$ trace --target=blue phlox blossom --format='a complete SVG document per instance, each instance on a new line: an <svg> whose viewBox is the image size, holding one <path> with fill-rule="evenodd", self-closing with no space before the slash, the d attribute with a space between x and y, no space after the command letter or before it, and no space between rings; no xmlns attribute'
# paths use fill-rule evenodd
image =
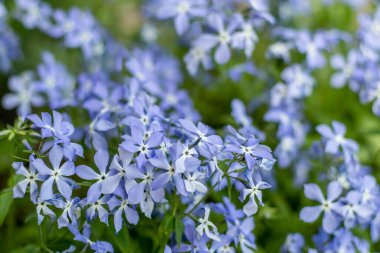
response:
<svg viewBox="0 0 380 253"><path fill-rule="evenodd" d="M190 19L193 17L204 17L207 12L207 2L203 0L197 0L193 1L187 0L171 0L169 1L162 1L162 4L157 11L157 17L161 19L174 18L174 22L176 31L178 35L181 35L187 31L189 27L190 23Z"/></svg>
<svg viewBox="0 0 380 253"><path fill-rule="evenodd" d="M158 173L157 177L153 180L151 185L153 190L161 188L165 188L169 182L173 183L178 193L184 196L188 194L185 188L184 180L181 173L178 172L173 161L169 161L166 155L158 151L155 156L149 159L149 161L152 165L156 167L156 170L161 170ZM171 150L170 157L174 156L173 148Z"/></svg>
<svg viewBox="0 0 380 253"><path fill-rule="evenodd" d="M200 192L201 193L205 193L207 192L207 188L204 183L203 180L205 178L205 174L201 172L197 171L193 172L189 172L184 174L184 182L186 191L190 193Z"/></svg>
<svg viewBox="0 0 380 253"><path fill-rule="evenodd" d="M312 8L310 1L294 0L289 0L289 1L282 3L280 9L280 17L285 20L301 16L309 15L312 9L311 6Z"/></svg>
<svg viewBox="0 0 380 253"><path fill-rule="evenodd" d="M320 216L321 212L325 212L324 213L322 224L323 229L328 233L332 233L338 226L340 222L339 213L339 204L336 200L341 195L342 191L340 184L336 181L332 181L327 188L327 198L324 197L322 192L320 188L315 184L308 184L304 185L304 192L306 197L322 204L318 206L309 207L305 207L301 210L300 215L300 219L304 221L309 223L313 222Z"/></svg>
<svg viewBox="0 0 380 253"><path fill-rule="evenodd" d="M223 199L223 203L211 204L210 205L216 213L223 214L227 222L228 229L226 235L230 237L234 241L235 245L239 244L241 238L250 237L254 228L254 221L253 217L246 217L245 213L241 210L236 208L230 201L228 198L224 197ZM255 246L251 246L249 247L256 248ZM254 240L250 243L254 244Z"/></svg>
<svg viewBox="0 0 380 253"><path fill-rule="evenodd" d="M25 27L29 29L38 28L42 30L47 31L51 26L51 19L52 11L51 7L42 1L38 0L16 0L16 4L17 8L15 14L18 19L22 22Z"/></svg>
<svg viewBox="0 0 380 253"><path fill-rule="evenodd" d="M16 174L22 175L24 178L14 186L13 191L13 197L16 198L23 198L27 189L28 185L29 186L30 198L32 202L36 202L37 201L38 193L38 188L37 181L43 181L45 178L39 174L32 162L30 165L29 170L27 170L22 162L15 162L11 165L15 170Z"/></svg>
<svg viewBox="0 0 380 253"><path fill-rule="evenodd" d="M32 105L37 107L42 106L45 102L45 100L39 91L35 83L35 78L33 72L27 71L18 76L11 77L8 85L12 93L7 93L2 99L2 105L7 109L12 109L17 107L17 111L20 116L25 117L31 113Z"/></svg>
<svg viewBox="0 0 380 253"><path fill-rule="evenodd" d="M133 124L131 127L131 135L126 135L122 137L126 140L120 144L120 147L132 153L137 154L141 157L147 156L149 157L153 151L153 149L157 148L161 143L163 138L163 134L161 131L153 132L146 131L138 126Z"/></svg>
<svg viewBox="0 0 380 253"><path fill-rule="evenodd" d="M136 166L130 167L126 172L128 180L134 180L135 184L128 189L128 202L132 204L140 204L140 208L144 214L148 217L150 217L154 207L154 203L160 203L164 200L165 192L163 188L159 188L154 190L152 189L151 184L157 175L157 174L154 170L154 168L144 157Z"/></svg>
<svg viewBox="0 0 380 253"><path fill-rule="evenodd" d="M274 159L271 153L270 148L264 145L260 144L260 140L255 138L256 137L252 136L242 141L237 138L232 139L226 146L225 151L231 152L237 155L243 156L247 164L249 171L255 168L256 163L260 164L260 161L264 158L270 160ZM233 128L228 128L231 129Z"/></svg>
<svg viewBox="0 0 380 253"><path fill-rule="evenodd" d="M109 112L116 112L122 109L119 102L122 98L122 87L114 87L110 85L108 86L101 83L97 82L94 86L90 95L88 99L84 101L83 106L85 108L91 113L96 115L98 114L103 115ZM109 80L104 80L107 84L112 82ZM101 130L103 129L98 129Z"/></svg>
<svg viewBox="0 0 380 253"><path fill-rule="evenodd" d="M128 198L125 191L121 189L116 192L116 194L108 201L108 205L111 210L113 210L114 220L114 224L116 232L118 232L121 230L123 223L123 216L126 216L125 217L130 224L134 224L135 225L138 223L139 219L139 215L137 211L135 210L134 206L129 203Z"/></svg>
<svg viewBox="0 0 380 253"><path fill-rule="evenodd" d="M334 69L338 70L331 78L331 85L334 87L338 88L342 87L347 83L349 83L351 88L355 90L355 87L358 85L354 83L357 82L355 79L358 71L356 70L358 67L359 61L359 57L358 52L354 51L356 50L351 50L348 54L346 59L341 55L334 55L331 59L331 65Z"/></svg>
<svg viewBox="0 0 380 253"><path fill-rule="evenodd" d="M258 40L258 37L254 29L253 24L254 23L249 20L244 20L244 19L241 15L237 15L236 18L240 24L241 29L235 32L232 39L232 47L235 48L239 49L244 50L246 57L250 57Z"/></svg>
<svg viewBox="0 0 380 253"><path fill-rule="evenodd" d="M176 169L179 173L190 172L194 172L198 170L200 165L200 160L197 158L199 154L198 153L190 144L191 143L185 142L186 143L177 142L175 145L176 160L175 163Z"/></svg>
<svg viewBox="0 0 380 253"><path fill-rule="evenodd" d="M246 108L242 101L238 99L233 99L231 102L231 109L232 107L231 115L234 119L237 124L241 127L240 131L245 135L252 135L257 136L257 138L261 140L265 140L265 134L253 125L253 121L251 117L249 116L247 112L248 108Z"/></svg>
<svg viewBox="0 0 380 253"><path fill-rule="evenodd" d="M359 33L359 37L366 46L370 49L379 52L380 48L379 44L374 41L374 40L379 34L378 26L380 21L380 9L378 8L377 8L373 15L365 14L359 16L359 20L360 26L358 33Z"/></svg>
<svg viewBox="0 0 380 253"><path fill-rule="evenodd" d="M75 174L75 167L72 161L67 161L61 165L63 158L63 152L62 148L55 144L49 152L49 160L52 166L52 169L46 166L45 162L41 158L36 159L32 162L34 167L35 167L41 176L47 176L47 178L42 185L40 191L40 196L42 200L47 200L52 199L54 195L53 186L54 182L56 184L59 192L68 200L71 196L72 192L72 188L71 183L67 177Z"/></svg>
<svg viewBox="0 0 380 253"><path fill-rule="evenodd" d="M262 201L262 190L267 189L271 187L271 185L264 181L262 181L261 177L258 173L254 173L250 175L247 175L247 181L248 179L247 185L246 185L241 193L241 201L242 201L246 200L249 195L249 197L248 202L244 205L243 209L244 213L248 216L251 216L257 213L258 207L256 200L257 198L258 203L262 206L264 205Z"/></svg>
<svg viewBox="0 0 380 253"><path fill-rule="evenodd" d="M362 196L359 192L355 191L350 191L347 195L342 204L343 204L340 208L340 212L344 220L344 225L348 228L352 228L355 224L357 222L361 219L367 219L372 215L373 211L370 206L363 203L361 203L362 197Z"/></svg>
<svg viewBox="0 0 380 253"><path fill-rule="evenodd" d="M218 233L217 228L209 219L210 213L210 208L206 206L204 209L204 217L198 219L199 224L196 228L196 230L199 236L202 237L204 233L209 239L216 241L221 241L221 240Z"/></svg>
<svg viewBox="0 0 380 253"><path fill-rule="evenodd" d="M45 216L48 216L52 219L50 220L55 220L56 216L55 212L48 207L52 205L53 205L51 201L43 201L39 197L35 203L36 205L36 210L37 214L38 224L40 225L44 219Z"/></svg>
<svg viewBox="0 0 380 253"><path fill-rule="evenodd" d="M379 93L380 87L380 79L377 79L377 80L367 83L366 87L362 90L361 89L360 95L361 101L364 103L373 102L372 106L372 110L373 112L376 116L380 116L380 97Z"/></svg>
<svg viewBox="0 0 380 253"><path fill-rule="evenodd" d="M306 97L310 95L315 84L315 80L311 77L309 73L299 65L292 65L294 66L287 67L282 73L282 78L288 86L288 94L289 96L297 99L297 98L301 98Z"/></svg>
<svg viewBox="0 0 380 253"><path fill-rule="evenodd" d="M128 186L127 171L132 167L132 171L136 165L131 163L133 158L133 154L121 148L118 149L119 152L114 157L110 166L110 170L105 177L101 191L104 194L110 194L114 193L121 184L122 180L124 180L124 189L127 190Z"/></svg>
<svg viewBox="0 0 380 253"><path fill-rule="evenodd" d="M106 205L111 197L110 195L105 195L94 202L90 204L86 211L86 216L89 221L91 221L96 217L94 216L98 216L100 221L108 225L108 220L109 214L104 205Z"/></svg>
<svg viewBox="0 0 380 253"><path fill-rule="evenodd" d="M3 3L0 3L0 22L1 22L0 24L2 24L6 18L8 14L8 12L6 8Z"/></svg>
<svg viewBox="0 0 380 253"><path fill-rule="evenodd" d="M237 99L233 99L231 103L232 110L231 114L234 118L236 122L240 125L244 127L250 126L252 123L252 118L250 118L247 114L246 109L242 101Z"/></svg>
<svg viewBox="0 0 380 253"><path fill-rule="evenodd" d="M100 197L102 192L104 192L103 188L108 188L109 186L106 181L109 177L109 174L107 170L108 166L109 159L109 155L107 151L102 150L98 150L95 155L94 158L95 163L100 173L95 172L94 170L89 167L85 165L81 165L76 167L76 174L81 178L87 180L96 180L96 182L92 184L87 193L87 204L92 203L98 201Z"/></svg>
<svg viewBox="0 0 380 253"><path fill-rule="evenodd" d="M303 236L299 233L293 233L295 234L290 234L287 236L285 241L283 245L282 246L282 252L296 253L303 252L302 250L305 245L305 241Z"/></svg>
<svg viewBox="0 0 380 253"><path fill-rule="evenodd" d="M210 49L206 48L204 48L200 45L196 46L195 44L190 50L184 57L184 61L185 61L188 72L192 75L195 75L198 71L199 66L201 65L205 70L210 70L213 66L213 64L212 59L210 55Z"/></svg>
<svg viewBox="0 0 380 253"><path fill-rule="evenodd" d="M53 140L48 140L42 145L41 152L43 153L47 152L50 148L56 145L62 146L65 157L69 159L69 160L73 160L75 156L79 156L83 157L83 147L76 143L71 142L71 136L75 130L72 124L68 121L64 120L63 115L56 111L52 111L53 119L49 113L43 112L41 113L41 117L35 114L29 115L27 118L32 121L35 127L41 129L41 138L44 139L48 138L53 137Z"/></svg>
<svg viewBox="0 0 380 253"><path fill-rule="evenodd" d="M58 208L63 210L62 215L58 218L57 222L58 224L58 228L66 227L70 225L70 224L75 225L77 224L79 218L78 215L78 211L80 211L80 199L77 197L71 198L73 199L68 199L64 200L59 196L55 195L51 200L52 203Z"/></svg>
<svg viewBox="0 0 380 253"><path fill-rule="evenodd" d="M346 129L345 125L337 121L333 121L332 125L332 129L326 125L319 125L316 130L321 134L326 141L325 151L330 154L337 154L341 148L344 153L345 159L348 163L351 159L351 156L355 154L358 150L358 146L356 142L350 139L345 138Z"/></svg>
<svg viewBox="0 0 380 253"><path fill-rule="evenodd" d="M224 252L222 251L228 252L235 253L235 248L229 244L233 243L232 242L232 238L226 235L222 235L221 233L220 237L220 241L213 241L210 250L213 251L219 251Z"/></svg>
<svg viewBox="0 0 380 253"><path fill-rule="evenodd" d="M200 154L206 157L211 153L217 152L223 148L223 141L220 136L213 134L213 130L209 127L201 122L198 122L197 127L190 119L180 119L179 121L184 130L186 130L186 134L190 136L192 142L197 143L196 146Z"/></svg>
<svg viewBox="0 0 380 253"><path fill-rule="evenodd" d="M54 26L52 30L52 35L56 37L62 37L66 46L73 48L80 48L87 59L89 58L103 52L102 32L98 24L95 20L91 13L81 10L77 8L72 8L66 13L56 11L53 15L56 24Z"/></svg>
<svg viewBox="0 0 380 253"><path fill-rule="evenodd" d="M366 136L356 141L347 137L345 124L334 120L330 126L317 121L332 115L313 114L314 99L331 87L319 87L317 83L328 80L333 88L349 87L333 91L358 93L361 104L372 103L373 114L380 117L380 43L380 8L368 0L314 1L286 0L273 5L267 0L147 0L138 20L147 22L132 24L129 36L136 37L143 46L126 47L113 38L90 11L77 8L59 9L42 0L16 0L14 4L0 2L0 71L9 82L1 102L5 109L16 110L21 119L0 134L23 147L11 153L14 158L23 161L12 163L16 178L12 193L14 198L28 197L35 206L38 224L46 221L72 233L76 245L65 245L65 252L81 251L76 246L82 241L82 251L112 252L124 249L112 249L127 232L132 239L144 237L143 251L156 249L169 253L185 252L246 253L278 248L279 244L271 246L272 238L261 242L264 228L278 217L278 201L266 200L266 189L281 191L283 187L296 191L303 184L305 197L318 203L314 206L302 206L296 201L290 201L291 209L300 210L297 224L284 234L283 226L269 235L282 235L280 252L368 252L375 249L380 236L380 190L374 170L365 164L376 153L370 152L374 143L360 150L358 143L367 140ZM17 34L23 27L42 36L47 36L80 57L72 70L51 53L43 50L40 62L34 70L17 73L21 52ZM340 6L347 15L348 26L342 28L339 15L323 22L323 29L312 20L303 22L307 15L325 13L328 8ZM311 239L293 229L320 220L309 228L319 230ZM178 36L178 43L164 44L172 38L166 34ZM292 175L291 182L279 182L283 175ZM176 35L164 26L173 22ZM231 114L218 106L225 106L231 104ZM290 196L286 189L279 198ZM104 235L115 245L101 240ZM90 235L91 229L104 230ZM322 186L327 188L325 196L321 190ZM48 241L40 247L51 247ZM193 104L192 95L199 96ZM320 184L307 183L314 179Z"/></svg>
<svg viewBox="0 0 380 253"><path fill-rule="evenodd" d="M300 32L297 39L296 44L299 51L306 54L306 59L307 65L312 69L325 67L326 61L324 56L321 51L327 49L327 44L325 40L325 35L324 37L322 33L317 33L313 36L311 35L307 32Z"/></svg>
<svg viewBox="0 0 380 253"><path fill-rule="evenodd" d="M57 62L52 54L48 52L42 53L43 63L38 66L38 75L40 79L36 81L36 85L38 88L38 90L46 94L48 98L51 108L54 109L60 108L64 106L73 105L75 104L74 93L75 84L74 79L67 71L65 67L61 64Z"/></svg>
<svg viewBox="0 0 380 253"><path fill-rule="evenodd" d="M236 18L231 19L231 21L225 27L225 19L222 15L216 14L210 14L208 18L208 25L218 33L214 34L209 33L200 35L193 44L196 46L201 47L205 50L209 50L215 47L217 47L215 54L215 58L216 62L220 64L224 64L228 62L231 56L230 48L229 48L232 42L233 35L239 24Z"/></svg>
<svg viewBox="0 0 380 253"><path fill-rule="evenodd" d="M155 105L150 102L148 97L138 97L133 100L133 110L134 114L131 115L126 117L122 122L123 124L128 125L135 125L140 127L141 129L148 128L156 118L161 117L162 113L160 108L156 105Z"/></svg>

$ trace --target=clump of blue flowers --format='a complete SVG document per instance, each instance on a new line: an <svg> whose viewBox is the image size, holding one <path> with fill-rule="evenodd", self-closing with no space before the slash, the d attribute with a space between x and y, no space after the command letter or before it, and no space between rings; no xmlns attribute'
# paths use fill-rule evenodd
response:
<svg viewBox="0 0 380 253"><path fill-rule="evenodd" d="M371 1L308 1L289 0L276 3L264 0L144 0L142 11L145 20L136 45L126 47L112 36L89 11L77 8L61 9L41 0L17 0L12 4L0 4L0 72L7 76L8 88L2 99L2 108L16 112L17 122L0 132L0 136L16 144L18 155L13 155L14 182L9 186L14 198L28 198L33 205L41 242L41 249L48 252L129 252L137 248L133 241L148 236L153 245L144 245L142 252L244 252L262 252L268 236L279 236L270 230L276 229L277 219L285 219L279 245L270 245L269 250L285 252L370 252L377 249L380 233L380 202L376 171L362 162L361 145L351 137L354 126L342 123L345 119L321 120L310 112L311 100L324 80L335 89L347 89L357 94L361 103L371 103L374 116L380 116L380 46L376 42L380 37L380 8ZM24 59L22 44L11 23L59 42L62 47L78 54L78 65L74 70L51 51L42 50L38 65L15 74L12 68ZM205 94L221 83L233 84L233 89L248 82L261 87L245 87L240 97L233 97L217 123L202 119L202 108L193 96L199 96L207 106L214 106L207 96L189 86L201 86ZM358 24L352 30L326 26L314 30L298 23L318 9L330 9L338 5L356 18ZM65 232L66 248L51 249L44 244L43 224ZM160 43L161 34L170 33L173 46ZM296 194L281 188L290 184Z"/></svg>

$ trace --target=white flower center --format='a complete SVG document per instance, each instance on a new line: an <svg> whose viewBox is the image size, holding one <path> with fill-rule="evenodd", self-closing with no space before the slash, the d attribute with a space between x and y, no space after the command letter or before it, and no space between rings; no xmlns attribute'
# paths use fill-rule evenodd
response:
<svg viewBox="0 0 380 253"><path fill-rule="evenodd" d="M180 14L184 14L188 12L190 8L190 5L189 4L185 2L182 2L176 6L178 7L176 8L178 13Z"/></svg>
<svg viewBox="0 0 380 253"><path fill-rule="evenodd" d="M219 37L218 35L219 40L222 44L226 44L230 42L231 38L229 34L225 31L224 30L219 32Z"/></svg>

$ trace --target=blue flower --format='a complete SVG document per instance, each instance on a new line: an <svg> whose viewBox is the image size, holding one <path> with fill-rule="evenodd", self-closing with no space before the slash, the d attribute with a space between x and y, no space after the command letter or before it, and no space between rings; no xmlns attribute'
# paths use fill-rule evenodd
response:
<svg viewBox="0 0 380 253"><path fill-rule="evenodd" d="M87 204L96 202L100 197L103 189L108 187L106 181L109 177L109 174L107 172L108 163L109 159L109 155L107 151L102 150L98 150L95 155L94 158L95 163L100 173L96 173L93 169L85 165L77 166L76 170L76 174L81 178L87 180L98 180L88 189L87 196Z"/></svg>
<svg viewBox="0 0 380 253"><path fill-rule="evenodd" d="M239 49L244 50L246 57L250 57L258 40L258 37L255 31L253 26L253 22L250 20L245 21L241 14L239 14L235 17L240 24L240 26L241 30L234 33L232 40L232 47L235 48Z"/></svg>
<svg viewBox="0 0 380 253"><path fill-rule="evenodd" d="M334 69L338 70L331 78L331 85L334 87L339 88L343 87L346 83L350 84L351 89L354 89L359 85L355 83L355 75L358 71L356 70L358 67L360 57L358 52L354 50L352 50L348 53L347 60L344 59L342 55L334 55L331 59L331 65Z"/></svg>
<svg viewBox="0 0 380 253"><path fill-rule="evenodd" d="M196 128L193 122L188 119L180 119L179 121L183 128L188 131L185 133L192 138L190 140L197 144L196 146L200 154L206 157L209 156L210 152L213 153L218 150L221 150L223 146L223 142L220 136L211 133L211 129L203 123L199 122Z"/></svg>
<svg viewBox="0 0 380 253"><path fill-rule="evenodd" d="M38 66L38 75L40 79L35 82L35 84L40 92L46 93L51 107L53 109L61 108L65 106L74 105L75 103L74 93L75 83L73 77L68 73L64 65L57 62L52 54L48 52L43 52L42 57L44 62Z"/></svg>
<svg viewBox="0 0 380 253"><path fill-rule="evenodd" d="M55 145L49 152L49 159L53 169L46 166L43 160L39 158L32 161L33 166L35 167L42 176L47 176L46 181L42 184L40 192L40 199L45 200L52 199L54 195L53 190L53 184L56 184L59 192L67 199L71 198L72 190L70 183L67 177L75 174L75 167L72 161L68 161L64 162L61 166L61 164L63 157L63 151L59 146Z"/></svg>
<svg viewBox="0 0 380 253"><path fill-rule="evenodd" d="M187 69L191 75L195 75L198 71L199 66L201 65L205 70L210 70L213 66L212 60L209 54L209 49L206 49L201 46L195 46L195 44L185 56L184 59Z"/></svg>
<svg viewBox="0 0 380 253"><path fill-rule="evenodd" d="M207 188L202 181L205 177L205 174L198 171L196 171L192 173L184 173L184 182L186 191L190 193L200 192L201 193L205 193L207 192Z"/></svg>
<svg viewBox="0 0 380 253"><path fill-rule="evenodd" d="M313 222L320 216L321 212L324 212L322 223L323 228L327 233L331 233L338 227L340 219L338 215L339 209L339 205L337 202L333 202L342 194L342 189L340 185L336 180L328 184L327 191L327 198L324 197L319 187L315 184L306 184L304 187L304 192L306 197L321 203L321 205L312 207L305 207L301 210L300 215L300 219L304 221L309 223Z"/></svg>
<svg viewBox="0 0 380 253"><path fill-rule="evenodd" d="M99 217L100 221L108 225L108 218L109 214L107 210L103 207L103 205L107 204L110 198L110 195L106 195L102 197L94 202L90 204L89 203L90 207L86 210L86 216L88 220L92 221L96 215Z"/></svg>
<svg viewBox="0 0 380 253"><path fill-rule="evenodd" d="M231 127L229 129L230 133L232 131L233 134L237 134L237 138L233 138L226 146L226 149L223 151L232 152L238 155L243 156L247 164L249 170L254 169L255 165L259 165L261 160L264 158L268 160L274 160L269 147L259 144L260 140L252 136L247 139L239 134Z"/></svg>
<svg viewBox="0 0 380 253"><path fill-rule="evenodd" d="M296 99L302 98L306 97L310 95L315 84L315 80L310 75L310 74L299 65L293 65L289 67L288 67L282 72L281 76L282 78L288 86L288 94L291 98Z"/></svg>
<svg viewBox="0 0 380 253"><path fill-rule="evenodd" d="M52 146L57 145L62 145L64 154L69 160L73 160L75 156L79 156L83 157L83 149L81 145L71 142L70 136L74 133L74 128L72 124L64 120L61 114L53 110L53 122L50 114L45 112L41 113L41 118L35 114L29 115L27 118L33 122L34 126L41 129L41 136L43 139L51 137L54 137L54 140L45 141L43 146L40 152L44 153L49 150Z"/></svg>
<svg viewBox="0 0 380 253"><path fill-rule="evenodd" d="M104 180L103 185L101 190L103 194L111 194L115 192L120 185L121 181L124 180L124 190L127 190L128 186L127 171L134 168L136 165L131 163L133 158L133 154L119 147L119 154L115 155L110 166L110 170Z"/></svg>
<svg viewBox="0 0 380 253"><path fill-rule="evenodd" d="M350 157L358 152L358 146L356 142L352 140L345 138L346 129L345 125L337 121L333 121L332 125L332 129L326 125L319 125L316 130L321 134L326 141L325 152L331 154L338 154L341 147L345 155L345 159L347 162L351 159Z"/></svg>
<svg viewBox="0 0 380 253"><path fill-rule="evenodd" d="M157 17L161 19L174 18L175 28L178 35L181 35L188 30L190 22L190 18L195 17L205 17L207 9L206 8L206 1L202 0L170 0L168 1L162 1L157 11Z"/></svg>
<svg viewBox="0 0 380 253"><path fill-rule="evenodd" d="M158 151L155 156L149 159L149 161L152 165L156 167L156 170L160 169L161 171L158 172L156 178L152 180L151 186L153 190L161 188L165 188L169 182L172 182L175 186L178 193L184 196L188 195L187 190L186 192L184 181L182 177L182 173L178 172L173 161L169 161L166 155ZM171 150L169 158L174 158L174 147L169 150Z"/></svg>
<svg viewBox="0 0 380 253"><path fill-rule="evenodd" d="M128 222L135 225L139 222L139 217L138 213L129 202L126 194L124 190L120 190L116 192L116 193L108 202L109 208L114 211L114 224L116 232L118 232L121 230L123 222L123 217L122 219L123 214L124 214Z"/></svg>
<svg viewBox="0 0 380 253"><path fill-rule="evenodd" d="M196 228L196 230L199 236L202 237L204 233L207 237L215 241L221 241L221 240L218 234L217 227L210 221L209 220L210 210L209 206L204 208L205 212L204 216L203 218L199 218L198 222L200 223Z"/></svg>
<svg viewBox="0 0 380 253"><path fill-rule="evenodd" d="M19 76L15 76L9 79L9 87L12 93L7 94L3 97L2 101L2 105L7 109L12 109L17 107L17 111L20 116L25 117L31 112L32 106L38 107L43 105L45 101L41 94L38 90L35 84L34 77L32 72L24 72Z"/></svg>
<svg viewBox="0 0 380 253"><path fill-rule="evenodd" d="M56 217L56 214L47 206L52 205L51 201L44 201L39 198L38 198L35 204L36 204L36 209L37 213L38 223L40 225L44 219L45 215L49 216L53 221Z"/></svg>
<svg viewBox="0 0 380 253"><path fill-rule="evenodd" d="M131 128L131 135L122 136L126 140L119 146L132 153L138 153L139 157L147 156L149 157L154 149L158 147L161 143L163 138L163 132L157 132L150 133L140 128L139 126L133 125Z"/></svg>
<svg viewBox="0 0 380 253"><path fill-rule="evenodd" d="M302 251L302 250L305 245L305 241L303 236L299 233L293 233L295 234L290 234L287 236L285 241L282 247L282 252L295 253L303 252Z"/></svg>
<svg viewBox="0 0 380 253"><path fill-rule="evenodd" d="M359 192L355 191L349 191L345 199L343 200L343 204L340 208L340 213L342 216L344 220L344 224L347 228L351 229L350 228L354 227L355 223L359 221L361 219L368 219L373 213L373 212L372 208L368 205L364 203L360 203L362 202L362 196Z"/></svg>
<svg viewBox="0 0 380 253"><path fill-rule="evenodd" d="M216 62L220 64L224 64L228 62L231 56L231 52L230 51L229 46L232 42L234 32L238 26L238 22L236 18L234 18L230 21L226 28L224 21L224 16L216 14L211 14L208 18L208 25L215 30L218 34L202 34L195 40L194 44L196 47L200 47L205 50L209 50L217 46L215 54L215 58Z"/></svg>
<svg viewBox="0 0 380 253"><path fill-rule="evenodd" d="M128 197L128 202L132 204L140 204L140 208L142 212L144 212L147 217L150 217L154 207L154 203L160 203L164 199L165 193L164 189L160 188L153 190L151 184L156 177L156 173L154 172L154 168L146 159L141 159L136 166L130 166L126 173L128 180L132 180L128 183L131 187L127 189Z"/></svg>
<svg viewBox="0 0 380 253"><path fill-rule="evenodd" d="M176 143L174 149L175 147L176 157L175 166L178 173L191 172L197 171L200 165L200 160L196 157L198 157L198 152L187 142L183 144L179 142L177 143Z"/></svg>
<svg viewBox="0 0 380 253"><path fill-rule="evenodd" d="M37 28L48 31L51 26L50 18L52 13L51 7L45 3L39 0L16 0L16 7L17 5L16 13L16 17L23 23L26 28L30 29Z"/></svg>
<svg viewBox="0 0 380 253"><path fill-rule="evenodd" d="M79 205L80 201L81 200L77 197L71 199L67 197L66 201L62 199L62 198L58 196L54 196L54 198L50 201L58 208L63 209L63 211L61 215L58 219L58 228L66 227L70 225L70 224L73 225L77 224L79 217L78 212L79 214L80 209Z"/></svg>
<svg viewBox="0 0 380 253"><path fill-rule="evenodd" d="M13 197L16 198L20 198L24 197L26 190L29 184L30 199L31 197L32 202L36 203L37 202L38 192L38 188L37 181L43 181L45 178L38 173L32 162L30 165L30 167L28 171L24 166L22 162L15 162L11 165L15 170L17 175L18 174L24 176L24 179L19 182L14 186L13 191Z"/></svg>
<svg viewBox="0 0 380 253"><path fill-rule="evenodd" d="M253 173L253 175L249 176L247 176L248 183L248 187L245 186L242 192L241 199L243 202L249 195L249 199L248 202L244 205L243 209L244 213L248 216L251 216L257 213L258 207L256 200L257 199L259 204L262 206L264 205L262 201L262 190L266 189L271 187L271 185L264 181L262 181L261 176L257 173Z"/></svg>

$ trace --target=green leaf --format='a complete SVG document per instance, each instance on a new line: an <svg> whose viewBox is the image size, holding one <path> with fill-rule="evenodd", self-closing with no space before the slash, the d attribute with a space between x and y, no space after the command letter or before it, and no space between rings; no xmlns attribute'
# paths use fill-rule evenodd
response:
<svg viewBox="0 0 380 253"><path fill-rule="evenodd" d="M175 236L178 248L181 246L182 240L183 230L184 232L185 227L180 217L176 217L175 222Z"/></svg>
<svg viewBox="0 0 380 253"><path fill-rule="evenodd" d="M7 129L5 130L0 131L0 137L8 135L10 132L11 131Z"/></svg>
<svg viewBox="0 0 380 253"><path fill-rule="evenodd" d="M0 226L2 226L5 219L8 213L10 208L13 201L13 195L12 191L5 190L1 193L0 198Z"/></svg>
<svg viewBox="0 0 380 253"><path fill-rule="evenodd" d="M20 247L15 249L10 252L11 253L37 253L41 252L40 248L41 247L34 244L30 244L24 247Z"/></svg>

